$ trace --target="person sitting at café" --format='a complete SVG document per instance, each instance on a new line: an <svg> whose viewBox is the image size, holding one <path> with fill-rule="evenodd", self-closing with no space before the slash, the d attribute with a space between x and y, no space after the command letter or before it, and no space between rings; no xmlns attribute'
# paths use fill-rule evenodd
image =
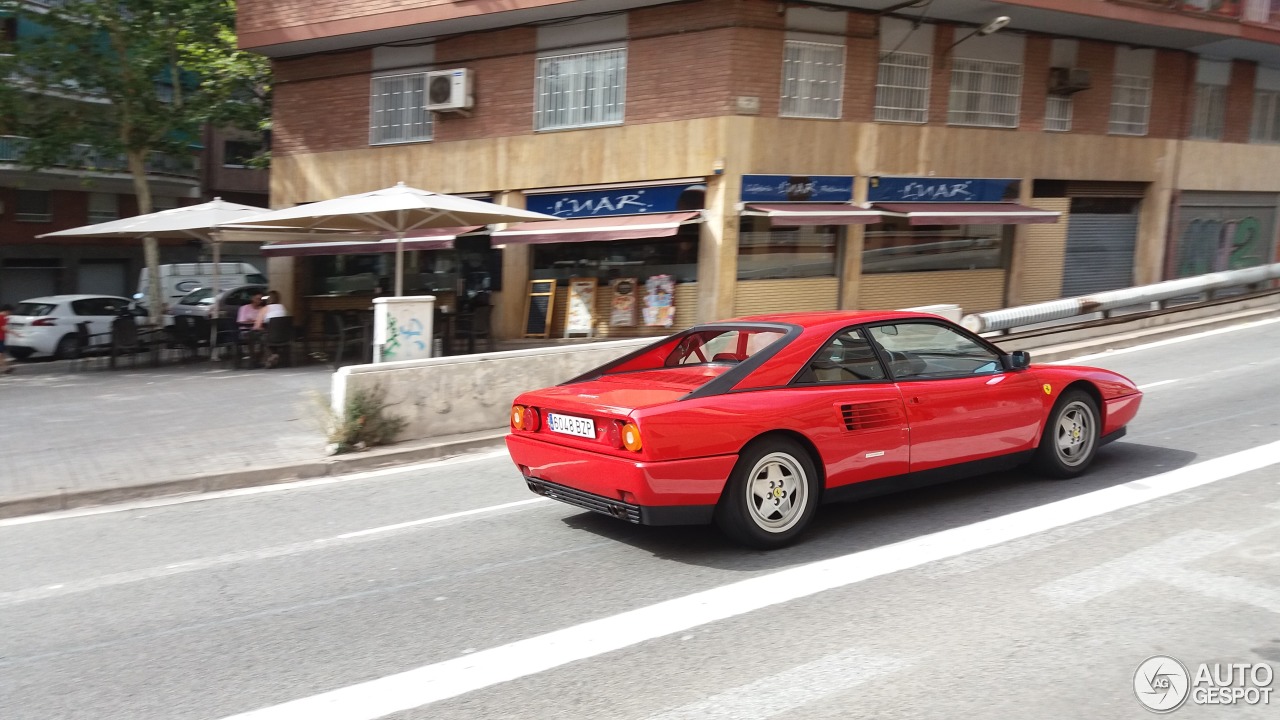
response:
<svg viewBox="0 0 1280 720"><path fill-rule="evenodd" d="M248 304L240 306L237 315L236 322L241 331L247 331L253 329L262 310L264 297L263 293L255 293Z"/></svg>
<svg viewBox="0 0 1280 720"><path fill-rule="evenodd" d="M263 306L260 310L252 329L257 335L261 339L270 320L274 318L288 316L288 311L281 301L279 293L270 289L262 299ZM278 354L272 353L262 363L266 368L274 368L280 360ZM266 349L265 342L260 342L254 359L260 360Z"/></svg>

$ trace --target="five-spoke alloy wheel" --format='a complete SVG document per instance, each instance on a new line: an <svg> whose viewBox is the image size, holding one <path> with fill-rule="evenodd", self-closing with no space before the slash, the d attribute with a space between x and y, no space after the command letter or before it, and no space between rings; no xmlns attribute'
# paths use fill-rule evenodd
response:
<svg viewBox="0 0 1280 720"><path fill-rule="evenodd" d="M818 498L818 475L809 452L797 442L788 438L772 437L753 442L741 454L716 511L717 523L727 535L740 542L761 549L777 548L792 542L814 516Z"/></svg>
<svg viewBox="0 0 1280 720"><path fill-rule="evenodd" d="M1048 418L1034 461L1037 468L1044 474L1057 478L1070 478L1082 474L1091 463L1096 453L1100 432L1100 418L1096 402L1088 393L1080 390L1069 390L1059 398Z"/></svg>

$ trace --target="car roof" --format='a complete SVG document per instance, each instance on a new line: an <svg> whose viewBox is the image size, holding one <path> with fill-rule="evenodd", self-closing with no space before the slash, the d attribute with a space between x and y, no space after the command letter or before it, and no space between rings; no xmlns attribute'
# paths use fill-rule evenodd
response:
<svg viewBox="0 0 1280 720"><path fill-rule="evenodd" d="M120 296L93 294L68 294L64 295L45 296L27 299L20 301L20 303L42 303L51 304L88 299L94 299L105 298L128 301L128 298Z"/></svg>
<svg viewBox="0 0 1280 720"><path fill-rule="evenodd" d="M773 313L735 318L726 322L752 322L761 323L766 322L792 324L807 329L835 329L851 325L890 320L911 319L936 319L941 317L933 314L909 311L883 310L837 310L835 311L812 311Z"/></svg>

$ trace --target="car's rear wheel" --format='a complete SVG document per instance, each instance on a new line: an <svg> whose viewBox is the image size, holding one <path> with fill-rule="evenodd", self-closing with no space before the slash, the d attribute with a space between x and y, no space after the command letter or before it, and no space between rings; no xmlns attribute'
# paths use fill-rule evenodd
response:
<svg viewBox="0 0 1280 720"><path fill-rule="evenodd" d="M1089 394L1081 390L1068 390L1058 399L1049 415L1033 462L1037 470L1051 477L1063 479L1075 477L1084 473L1092 462L1097 451L1101 425L1097 404Z"/></svg>
<svg viewBox="0 0 1280 720"><path fill-rule="evenodd" d="M760 549L772 549L782 547L794 541L810 522L815 513L819 494L818 476L812 456L798 443L786 437L765 438L748 446L739 457L716 511L716 522L725 534L738 542Z"/></svg>
<svg viewBox="0 0 1280 720"><path fill-rule="evenodd" d="M58 359L70 359L78 356L79 352L79 339L76 335L68 334L61 338L58 343L55 350L55 357Z"/></svg>

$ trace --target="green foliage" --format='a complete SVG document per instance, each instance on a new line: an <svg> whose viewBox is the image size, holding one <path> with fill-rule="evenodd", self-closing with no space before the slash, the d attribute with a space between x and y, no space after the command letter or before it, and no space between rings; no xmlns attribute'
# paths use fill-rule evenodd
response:
<svg viewBox="0 0 1280 720"><path fill-rule="evenodd" d="M0 48L0 76L17 80L0 84L0 133L30 137L23 159L35 169L61 163L85 144L107 156L129 157L143 212L151 211L142 164L152 151L187 156L205 124L262 131L270 114L269 64L265 58L236 49L234 0L73 0L39 11L23 2L0 0L0 12L16 15L22 28L17 41Z"/></svg>
<svg viewBox="0 0 1280 720"><path fill-rule="evenodd" d="M340 416L329 410L328 440L338 454L390 443L403 429L406 423L404 419L388 415L386 411L392 404L385 402L385 390L376 386L372 388L355 390L347 397L344 409Z"/></svg>

